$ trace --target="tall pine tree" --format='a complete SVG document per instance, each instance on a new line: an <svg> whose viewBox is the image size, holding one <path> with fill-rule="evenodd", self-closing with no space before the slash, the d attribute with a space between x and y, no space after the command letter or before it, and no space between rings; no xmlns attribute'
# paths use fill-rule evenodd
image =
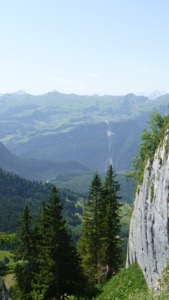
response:
<svg viewBox="0 0 169 300"><path fill-rule="evenodd" d="M16 264L14 270L16 281L16 285L14 295L14 299L27 299L31 300L32 298L31 291L32 293L32 282L34 279L34 273L37 272L37 265L36 258L37 254L36 245L36 240L33 223L33 219L29 210L28 206L26 206L17 224L18 231L16 248L14 254L14 259L16 260Z"/></svg>
<svg viewBox="0 0 169 300"><path fill-rule="evenodd" d="M102 282L109 278L118 271L121 261L120 241L119 237L120 227L120 209L121 205L119 202L120 197L118 195L120 188L120 186L116 179L112 166L110 166L107 172L104 185L101 182L100 176L96 173L91 183L88 200L84 210L83 218L82 233L79 243L79 251L82 258L82 263L84 271L90 283Z"/></svg>
<svg viewBox="0 0 169 300"><path fill-rule="evenodd" d="M120 198L118 194L120 187L119 183L116 179L112 165L110 165L106 175L105 182L103 188L103 193L101 209L100 214L101 212L102 226L102 234L101 232L102 240L100 252L100 260L102 265L107 265L109 271L108 274L108 278L109 278L118 271L121 263L120 239L119 237L120 229L120 209L121 205L119 202Z"/></svg>
<svg viewBox="0 0 169 300"><path fill-rule="evenodd" d="M34 286L33 299L60 299L61 295L65 293L71 294L72 293L77 294L81 288L82 278L80 269L79 264L79 259L75 247L67 230L63 216L63 208L60 202L57 191L55 187L53 187L51 194L47 203L43 205L39 222L39 234L41 238L39 241L38 250L39 254L38 256L39 272L36 276L36 279L33 286Z"/></svg>
<svg viewBox="0 0 169 300"><path fill-rule="evenodd" d="M97 283L99 274L98 273L99 258L100 238L100 225L101 225L99 217L99 213L102 194L102 185L101 181L100 176L96 173L91 183L88 199L84 212L83 219L82 234L79 243L79 251L82 258L82 264L84 272L90 283Z"/></svg>

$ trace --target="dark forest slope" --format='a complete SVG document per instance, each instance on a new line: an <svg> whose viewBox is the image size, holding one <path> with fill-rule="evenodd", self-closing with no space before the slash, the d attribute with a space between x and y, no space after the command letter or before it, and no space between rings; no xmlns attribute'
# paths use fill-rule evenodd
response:
<svg viewBox="0 0 169 300"><path fill-rule="evenodd" d="M51 189L51 185L47 184L43 184L39 182L27 180L18 176L5 171L0 168L0 231L10 232L14 232L16 229L16 222L20 214L23 210L25 204L28 204L30 208L34 213L35 217L43 200L47 199L50 193ZM70 191L70 190L63 189L58 191L62 202L64 206L64 213L68 221L70 227L78 225L80 221L78 217L78 213L83 211L80 206L81 200L80 196Z"/></svg>

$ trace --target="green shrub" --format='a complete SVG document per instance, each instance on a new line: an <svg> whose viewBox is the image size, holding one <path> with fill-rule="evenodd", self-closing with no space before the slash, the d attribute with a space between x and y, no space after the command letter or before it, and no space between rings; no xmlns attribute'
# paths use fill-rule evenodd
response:
<svg viewBox="0 0 169 300"><path fill-rule="evenodd" d="M134 170L133 175L136 181L136 186L143 181L144 170L147 162L149 158L150 164L152 164L154 155L157 148L160 145L169 126L169 115L163 116L162 117L160 113L156 112L151 114L150 119L148 123L149 125L149 129L144 129L140 137L142 141L140 144L140 149L139 153L136 154L133 160L133 164ZM167 141L166 148L166 152L168 152L169 150L169 138ZM162 164L162 160L160 160L161 162Z"/></svg>

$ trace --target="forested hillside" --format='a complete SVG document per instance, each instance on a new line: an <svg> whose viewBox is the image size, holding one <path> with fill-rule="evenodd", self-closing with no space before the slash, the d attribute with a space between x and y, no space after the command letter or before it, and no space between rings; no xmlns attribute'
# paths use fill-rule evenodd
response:
<svg viewBox="0 0 169 300"><path fill-rule="evenodd" d="M7 240L6 246L9 247L9 242L13 236L5 238L7 233L17 233L17 241L15 238L15 244L19 243L15 259L19 260L17 264L11 265L6 269L3 261L0 267L1 274L5 274L5 272L14 272L20 286L13 295L14 299L20 299L21 295L20 292L26 293L27 288L25 286L29 279L28 272L30 276L35 276L32 273L35 267L31 266L38 252L40 256L42 255L39 247L44 247L43 240L44 238L47 243L47 237L49 234L50 220L43 219L47 209L49 208L49 201L53 201L51 197L56 196L54 191L53 196L50 196L53 188L52 184L43 184L38 182L27 180L16 175L0 169L0 215L1 225L0 229L1 233L0 242L3 238L3 248L5 248L4 241ZM101 177L100 180L100 191L101 193L97 201L98 208L101 214L99 218L101 219L105 219L105 225L100 228L103 235L107 234L107 241L104 237L103 242L101 237L96 241L103 251L108 242L112 248L116 239L115 236L119 233L123 240L117 239L117 248L116 255L121 257L118 264L116 259L116 266L111 263L115 267L116 273L119 265L125 260L126 243L128 234L128 220L125 220L127 212L131 210L128 206L121 209L121 204L116 203L117 209L117 214L116 221L112 218L115 212L111 212L112 200L115 201L121 198L115 193L119 193L120 185L113 179L117 176L113 174L113 170L109 169L109 176L106 180L105 185L101 183ZM71 236L71 240L77 243L81 235L82 217L86 220L86 210L90 213L87 217L92 218L94 223L93 215L92 211L96 205L93 197L96 197L94 190L89 190L88 203L86 201L81 195L78 195L67 189L60 189L58 193L59 204L58 209L62 207L60 212L61 216L64 220L63 223L67 232L68 236ZM65 276L63 273L64 281L63 291L69 291L69 293L73 293L82 292L81 288L74 287L73 281L66 289L65 281L69 273L67 270ZM24 227L27 231L27 222L30 218L30 228L28 245L25 239L18 240L18 233L22 235L24 234ZM39 276L38 282L35 277L30 277L33 278L37 288L33 288L30 284L29 289L36 293L42 292L42 280ZM81 270L78 276L82 276L79 283L81 287L88 286L88 281L86 275L85 277L77 259L77 270L80 266ZM63 255L66 264L66 254L70 260L69 246L65 247L65 243L66 235L63 239L63 234L61 234L60 238L64 243L64 247ZM45 232L41 238L41 228L39 232L37 232L37 222L45 222L44 227ZM55 208L50 208L50 217L47 213L47 218L50 218L54 212L53 219L53 223L57 215L57 207L56 209L56 215L53 210ZM105 261L102 261L103 267L106 263L106 260L112 260L112 256L110 251L108 251ZM100 267L95 271L92 281L98 275L101 270ZM83 246L79 248L81 257L86 259L82 249ZM111 234L111 239L108 237L110 232L109 231L110 226L115 227ZM39 244L38 240L42 241L42 245L40 244L33 246L34 238ZM113 184L109 195L107 184ZM44 265L40 266L37 260L36 262L38 268L42 268L44 273ZM33 251L32 258L27 256L29 251ZM49 268L47 268L44 276L48 277ZM84 240L83 244L87 246L88 242ZM30 260L28 269L27 263L27 259ZM30 299L34 299L32 292L31 293ZM20 266L20 257L23 262ZM24 258L23 253L25 253L25 261L22 259ZM114 272L110 267L109 272ZM119 225L117 226L116 222L118 219ZM75 274L71 274L72 278L74 278ZM91 223L89 232L92 230ZM120 222L121 217L123 217L123 221ZM113 182L108 182L112 178ZM63 264L59 267L63 269ZM75 280L78 282L80 277ZM94 187L91 181L91 187ZM23 275L26 281L23 281ZM110 225L111 219L113 223ZM51 241L55 241L53 237ZM14 245L12 245L12 249L14 249ZM26 251L24 247L28 247ZM114 243L111 246L111 241ZM107 202L104 203L105 198ZM105 204L108 206L104 208ZM85 239L83 235L82 240ZM67 253L64 254L65 249ZM66 266L65 264L64 273Z"/></svg>
<svg viewBox="0 0 169 300"><path fill-rule="evenodd" d="M5 171L0 168L0 231L9 232L16 232L16 222L25 205L28 205L35 216L36 216L40 207L42 202L47 199L50 193L52 185L48 184L43 184L39 182L27 180L16 175ZM81 196L76 194L70 190L62 189L58 192L64 205L64 215L68 220L69 226L73 228L80 224L81 222L78 216L79 213L82 214L81 202L83 203Z"/></svg>
<svg viewBox="0 0 169 300"><path fill-rule="evenodd" d="M74 191L75 193L82 194L85 196L87 195L90 184L94 171L74 161L60 162L55 163L50 161L33 159L29 158L25 159L19 158L15 155L5 146L0 142L0 168L8 171L30 180L35 181L42 181L43 183L47 182L52 184L57 185L58 188L63 189L65 188ZM118 179L121 185L121 194L123 202L131 203L133 198L133 180L126 179L125 173L118 173ZM105 172L106 171L102 172L102 177L104 177Z"/></svg>
<svg viewBox="0 0 169 300"><path fill-rule="evenodd" d="M112 166L110 165L103 183L98 173L95 174L91 183L87 202L83 205L85 210L81 211L83 221L78 248L73 241L70 232L70 227L66 227L66 220L72 210L70 209L71 194L68 200L67 193L58 193L57 189L53 186L47 199L40 203L37 214L33 213L31 202L26 203L18 220L15 240L14 259L13 265L6 265L6 270L15 274L16 283L13 290L13 299L22 299L26 298L30 300L37 299L64 299L64 295L69 294L77 295L81 296L85 293L90 294L90 289L97 283L103 283L113 275L117 273L122 263L122 241L119 236L121 227L120 220L122 216L121 204L119 202L120 198L118 194L120 186L116 179ZM16 184L16 190L20 189L19 184ZM61 197L67 200L62 204ZM80 209L83 204L79 202Z"/></svg>

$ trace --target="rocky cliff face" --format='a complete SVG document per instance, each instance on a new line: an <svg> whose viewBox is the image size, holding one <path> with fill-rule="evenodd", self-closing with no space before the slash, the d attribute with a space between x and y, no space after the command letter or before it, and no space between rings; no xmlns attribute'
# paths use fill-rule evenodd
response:
<svg viewBox="0 0 169 300"><path fill-rule="evenodd" d="M153 288L157 286L163 269L169 259L169 155L167 149L169 145L169 129L163 141L159 146L154 156L153 163L147 162L144 173L143 183L138 186L134 204L134 209L130 225L127 261L127 266L137 261L143 272L149 288Z"/></svg>

